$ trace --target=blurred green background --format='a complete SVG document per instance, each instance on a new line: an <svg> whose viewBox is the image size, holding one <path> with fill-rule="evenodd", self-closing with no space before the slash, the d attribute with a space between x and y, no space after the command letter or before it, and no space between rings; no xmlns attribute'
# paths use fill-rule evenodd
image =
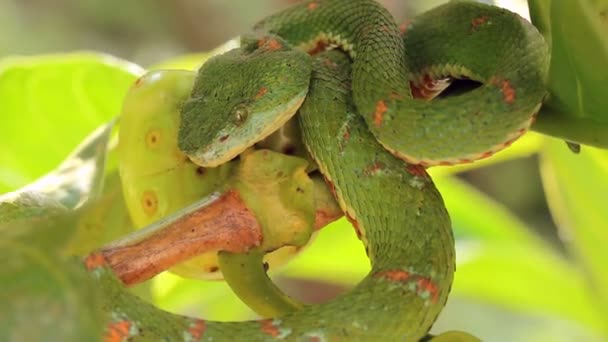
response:
<svg viewBox="0 0 608 342"><path fill-rule="evenodd" d="M607 337L606 299L596 292L606 278L582 260L593 257L597 267L606 267L605 251L588 256L587 244L606 242L606 214L602 214L602 195L607 194L608 159L605 152L584 147L581 156L573 155L562 141L529 134L508 151L474 167L445 168L433 170L438 187L444 196L454 224L458 253L458 267L452 296L433 331L465 330L488 341L600 341ZM253 1L185 0L105 0L0 0L0 57L44 54L87 50L107 53L137 63L145 68L184 54L208 51L244 31L260 18L294 1L264 0ZM346 290L362 277L369 268L363 249L346 221L341 220L322 231L312 245L284 269L275 273L277 282L294 296L312 302L322 301ZM143 297L170 311L222 320L240 320L256 317L231 295L224 284L187 280L165 273L140 287L138 291ZM382 2L400 22L443 1L386 0ZM0 158L0 192L16 189L49 170L46 166L22 177L12 177L11 164ZM494 2L528 17L526 2L502 0ZM56 155L44 157L48 166L57 164L70 149L58 149ZM3 109L0 113L0 125L15 122L20 118ZM581 225L595 233L581 237L576 229ZM6 153L13 147L0 144L0 153ZM553 193L554 199L546 199L545 193ZM579 216L597 216L587 221ZM77 140L88 133L80 131ZM557 215L551 216L549 204ZM605 296L605 288L598 291Z"/></svg>
<svg viewBox="0 0 608 342"><path fill-rule="evenodd" d="M260 18L288 5L295 1L265 0L245 0L223 1L217 0L134 0L130 1L110 0L105 1L87 0L78 1L72 0L1 0L0 5L0 56L28 55L89 50L107 53L136 63L144 67L156 64L182 54L208 51L245 31ZM545 202L539 176L537 156L530 157L462 174L463 178L516 212L518 216L541 232L544 237L561 248ZM402 21L443 1L380 0L389 9L398 21ZM528 17L525 1L495 1L499 5L518 11Z"/></svg>

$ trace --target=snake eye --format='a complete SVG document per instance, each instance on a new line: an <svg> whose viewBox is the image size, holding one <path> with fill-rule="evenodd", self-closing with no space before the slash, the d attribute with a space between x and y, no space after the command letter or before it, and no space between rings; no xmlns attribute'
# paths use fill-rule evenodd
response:
<svg viewBox="0 0 608 342"><path fill-rule="evenodd" d="M234 109L234 118L235 124L239 125L243 123L247 119L249 112L247 108L243 106L240 106Z"/></svg>

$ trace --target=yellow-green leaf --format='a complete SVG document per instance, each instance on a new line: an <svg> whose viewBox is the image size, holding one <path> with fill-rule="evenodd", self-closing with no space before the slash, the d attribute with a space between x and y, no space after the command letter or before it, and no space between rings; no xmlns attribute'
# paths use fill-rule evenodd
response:
<svg viewBox="0 0 608 342"><path fill-rule="evenodd" d="M608 151L584 146L581 153L576 155L565 149L559 141L551 140L544 145L542 156L541 172L546 195L551 211L560 230L560 234L578 261L578 266L585 275L588 291L594 294L596 304L608 314L608 249L608 210L606 210L606 194L608 194Z"/></svg>
<svg viewBox="0 0 608 342"><path fill-rule="evenodd" d="M75 53L62 55L49 55L30 57L11 57L0 60L0 122L0 136L0 193L16 189L28 183L54 168L77 145L94 129L118 115L124 94L129 86L142 71L138 66L107 55L88 53Z"/></svg>

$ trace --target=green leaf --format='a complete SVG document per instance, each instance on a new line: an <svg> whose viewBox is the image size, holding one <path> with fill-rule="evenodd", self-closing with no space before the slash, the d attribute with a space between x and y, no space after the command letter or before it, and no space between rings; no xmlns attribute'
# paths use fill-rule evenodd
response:
<svg viewBox="0 0 608 342"><path fill-rule="evenodd" d="M99 341L102 333L102 317L97 300L96 290L81 264L52 254L47 250L16 241L7 240L0 238L0 259L4 265L0 269L0 301L2 305L0 312L0 340L5 341Z"/></svg>
<svg viewBox="0 0 608 342"><path fill-rule="evenodd" d="M465 183L454 178L446 177L436 179L436 184L441 191L452 220L457 243L457 268L452 293L461 296L523 312L548 314L577 321L595 329L600 329L602 323L585 286L584 276L577 267L562 257L552 248L532 233L532 229L519 220L505 208ZM461 327L454 327L462 330L473 332L475 331Z"/></svg>
<svg viewBox="0 0 608 342"><path fill-rule="evenodd" d="M457 329L465 331L478 337L483 341L527 341L531 342L541 341L562 342L579 341L596 342L605 341L602 335L590 330L576 322L551 315L511 309L495 305L472 298L452 294L448 300L446 306L431 330L432 334Z"/></svg>
<svg viewBox="0 0 608 342"><path fill-rule="evenodd" d="M5 194L0 196L0 237L7 239L18 239L28 241L30 246L37 245L41 248L56 248L64 245L71 235L75 226L75 221L78 217L83 206L92 204L99 194L103 183L106 151L113 123L101 127L94 132L54 171L42 177L35 182L17 191Z"/></svg>
<svg viewBox="0 0 608 342"><path fill-rule="evenodd" d="M101 247L110 242L120 238L135 230L135 227L128 213L123 195L122 186L117 170L115 170L105 177L104 182L103 191L94 203L83 208L76 223L75 231L71 236L65 252L71 255L77 255L82 256L86 255L92 251Z"/></svg>
<svg viewBox="0 0 608 342"><path fill-rule="evenodd" d="M97 300L96 289L80 263L64 257L62 248L71 237L84 207L94 204L102 188L107 147L113 123L101 127L92 134L54 171L20 190L0 196L0 260L4 261L0 272L0 301L4 304L0 316L0 340L12 341L23 340L87 340L94 341L100 339L103 319Z"/></svg>
<svg viewBox="0 0 608 342"><path fill-rule="evenodd" d="M531 230L505 207L487 196L472 186L454 177L435 177L435 183L443 196L445 204L449 211L456 239L463 241L471 239L486 242L497 241L515 243L529 248L546 250L550 248L537 236L531 234Z"/></svg>
<svg viewBox="0 0 608 342"><path fill-rule="evenodd" d="M552 47L549 80L550 97L543 107L533 128L539 132L571 141L608 148L608 96L608 70L605 66L608 56L608 26L605 15L608 4L607 0L584 0L574 1L552 0L529 0L532 23L536 24Z"/></svg>
<svg viewBox="0 0 608 342"><path fill-rule="evenodd" d="M26 57L13 57L0 60L0 109L2 125L0 125L0 166L0 193L16 189L39 177L53 168L86 136L94 129L118 115L124 94L130 85L142 71L140 67L107 55L88 53L75 53L73 54Z"/></svg>
<svg viewBox="0 0 608 342"><path fill-rule="evenodd" d="M608 212L606 208L606 195L608 191L608 151L589 147L584 147L579 155L572 154L560 141L549 140L545 145L542 154L541 174L550 209L560 230L560 234L577 260L588 282L588 290L594 295L596 304L608 314L608 251L606 247L608 243ZM608 324L604 325L608 331Z"/></svg>
<svg viewBox="0 0 608 342"><path fill-rule="evenodd" d="M279 273L283 276L321 280L336 284L347 284L351 285L362 279L370 269L370 263L365 253L364 246L358 239L352 225L344 218L343 218L322 229L304 251L297 256Z"/></svg>
<svg viewBox="0 0 608 342"><path fill-rule="evenodd" d="M453 295L467 298L520 312L548 315L558 318L575 321L599 332L604 324L601 314L594 308L593 299L587 289L584 279L584 275L576 266L555 254L509 242L493 242L483 243L475 241L458 243L457 254L458 266L452 291ZM465 330L462 326L456 328Z"/></svg>
<svg viewBox="0 0 608 342"><path fill-rule="evenodd" d="M152 281L152 291L154 302L159 308L173 313L204 317L205 319L222 321L245 320L254 318L257 315L251 310L232 292L230 288L225 282L217 281L204 281L182 278L168 272L164 272L155 277Z"/></svg>

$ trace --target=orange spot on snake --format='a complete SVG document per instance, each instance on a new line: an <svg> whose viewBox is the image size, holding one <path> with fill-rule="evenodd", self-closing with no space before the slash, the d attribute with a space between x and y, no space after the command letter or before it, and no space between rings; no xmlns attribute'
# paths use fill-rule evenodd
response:
<svg viewBox="0 0 608 342"><path fill-rule="evenodd" d="M410 277L410 273L406 271L402 270L386 270L388 271L383 271L376 274L375 276L378 277L384 278L391 281L398 282L402 282L408 280Z"/></svg>
<svg viewBox="0 0 608 342"><path fill-rule="evenodd" d="M99 267L102 267L106 262L104 256L100 253L95 252L97 253L92 253L85 258L84 262L85 266L89 271Z"/></svg>
<svg viewBox="0 0 608 342"><path fill-rule="evenodd" d="M418 99L425 99L426 97L422 88L417 86L411 82L410 83L410 87L413 98Z"/></svg>
<svg viewBox="0 0 608 342"><path fill-rule="evenodd" d="M308 10L311 11L315 10L318 6L318 3L316 2L310 2L307 6Z"/></svg>
<svg viewBox="0 0 608 342"><path fill-rule="evenodd" d="M332 182L327 178L325 178L325 181L328 186L330 191L334 197L335 198L337 198L335 186L333 182Z"/></svg>
<svg viewBox="0 0 608 342"><path fill-rule="evenodd" d="M274 51L278 50L282 48L282 44L276 39L272 38L268 39L265 37L259 40L258 41L258 47L260 48L264 48L270 51Z"/></svg>
<svg viewBox="0 0 608 342"><path fill-rule="evenodd" d="M337 64L331 60L327 58L328 59L324 59L323 64L327 66L333 68L337 67Z"/></svg>
<svg viewBox="0 0 608 342"><path fill-rule="evenodd" d="M384 116L384 115L388 109L388 108L383 100L381 100L376 103L376 106L373 119L374 119L374 123L377 127L381 126Z"/></svg>
<svg viewBox="0 0 608 342"><path fill-rule="evenodd" d="M256 95L255 94L255 99L258 99L262 97L268 92L268 88L262 86L258 91Z"/></svg>
<svg viewBox="0 0 608 342"><path fill-rule="evenodd" d="M508 80L503 80L501 90L503 94L504 100L506 103L511 104L514 102L516 96L515 89L513 88Z"/></svg>
<svg viewBox="0 0 608 342"><path fill-rule="evenodd" d="M106 329L106 333L103 340L105 342L120 342L125 340L129 337L129 333L131 326L131 322L125 320L114 322L109 324Z"/></svg>
<svg viewBox="0 0 608 342"><path fill-rule="evenodd" d="M516 137L511 139L507 141L503 144L504 147L508 147L509 146L520 137L518 136Z"/></svg>
<svg viewBox="0 0 608 342"><path fill-rule="evenodd" d="M278 337L280 334L279 328L273 324L273 320L271 319L265 319L267 320L262 320L260 321L261 327L262 332L270 336L274 337Z"/></svg>
<svg viewBox="0 0 608 342"><path fill-rule="evenodd" d="M472 19L471 24L471 29L474 30L475 30L480 26L488 22L489 18L487 15L483 15L485 16L482 16Z"/></svg>
<svg viewBox="0 0 608 342"><path fill-rule="evenodd" d="M203 335L206 329L206 322L203 320L197 320L189 327L188 332L195 340L199 340Z"/></svg>
<svg viewBox="0 0 608 342"><path fill-rule="evenodd" d="M346 129L343 134L343 139L344 141L348 141L350 137L350 133L348 129Z"/></svg>
<svg viewBox="0 0 608 342"><path fill-rule="evenodd" d="M491 156L495 153L492 151L487 151L485 152L480 155L480 159L486 158Z"/></svg>
<svg viewBox="0 0 608 342"><path fill-rule="evenodd" d="M405 36L407 33L410 23L410 21L408 20L399 25L399 29L401 36Z"/></svg>
<svg viewBox="0 0 608 342"><path fill-rule="evenodd" d="M509 80L500 79L495 77L492 77L489 82L499 87L503 96L504 103L511 104L515 101L516 97L516 92Z"/></svg>
<svg viewBox="0 0 608 342"><path fill-rule="evenodd" d="M406 171L411 174L415 176L425 176L427 175L425 167L419 164L415 165L414 165L411 164L406 167Z"/></svg>
<svg viewBox="0 0 608 342"><path fill-rule="evenodd" d="M325 51L328 47L329 46L329 42L325 42L321 40L318 40L313 48L307 51L309 53L308 54L313 56L320 53ZM327 66L327 61L329 60L326 60L325 63Z"/></svg>
<svg viewBox="0 0 608 342"><path fill-rule="evenodd" d="M433 281L428 278L424 278L424 277L419 279L417 283L419 292L428 292L433 303L437 303L439 295L439 290L436 284L432 282Z"/></svg>
<svg viewBox="0 0 608 342"><path fill-rule="evenodd" d="M374 175L385 168L385 164L381 162L377 161L367 167L363 172L366 175Z"/></svg>
<svg viewBox="0 0 608 342"><path fill-rule="evenodd" d="M280 42L275 39L271 39L268 43L268 49L272 51L278 50L282 48L282 46Z"/></svg>
<svg viewBox="0 0 608 342"><path fill-rule="evenodd" d="M374 275L376 277L385 279L394 282L408 282L415 281L416 285L416 291L418 295L422 295L428 293L432 302L436 303L439 297L439 289L437 285L430 278L412 274L406 271L399 269L389 270L379 272Z"/></svg>

